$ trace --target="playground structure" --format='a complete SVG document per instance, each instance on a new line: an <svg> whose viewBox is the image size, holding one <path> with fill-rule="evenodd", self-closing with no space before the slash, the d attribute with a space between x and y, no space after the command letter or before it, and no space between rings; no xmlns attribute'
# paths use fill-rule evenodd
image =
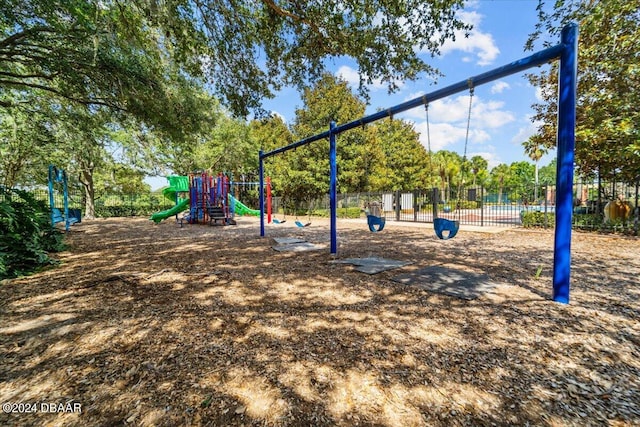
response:
<svg viewBox="0 0 640 427"><path fill-rule="evenodd" d="M272 190L271 181L270 177L266 177L266 192L264 193L266 198L266 207L267 223L280 224L285 223L286 219L277 219L273 213L273 205ZM260 216L260 210L258 210L258 216Z"/></svg>
<svg viewBox="0 0 640 427"><path fill-rule="evenodd" d="M326 138L329 139L330 253L337 257L337 135L347 131L414 108L467 90L473 93L474 88L513 74L559 59L560 63L559 70L557 153L557 182L554 251L553 286L553 300L562 303L569 303L571 248L571 235L573 204L572 188L574 169L577 75L578 25L573 23L565 26L562 30L560 43L514 62L413 99L362 118L338 126L334 121L330 123L329 130L265 153L261 149L259 156L260 195L264 193L264 160L268 158ZM260 196L260 235L265 236L264 218L265 206L265 198Z"/></svg>
<svg viewBox="0 0 640 427"><path fill-rule="evenodd" d="M66 173L63 169L59 169L53 165L49 165L48 172L48 190L51 215L51 224L53 229L56 223L64 222L65 231L69 231L71 225L81 222L81 213L80 209L70 209L69 205L68 182ZM55 198L56 184L58 183L62 185L63 203L62 211L55 204Z"/></svg>
<svg viewBox="0 0 640 427"><path fill-rule="evenodd" d="M169 186L163 190L163 196L169 200L175 203L175 206L167 210L158 212L152 215L150 219L151 220L157 223L172 216L176 216L176 221L179 221L178 214L189 208L189 199L186 197L181 197L181 195L188 194L189 190L189 184L188 177L184 176L168 176Z"/></svg>
<svg viewBox="0 0 640 427"><path fill-rule="evenodd" d="M220 225L235 224L229 204L228 198L229 192L229 178L224 174L210 175L206 172L192 173L188 175L189 183L189 214L186 219L191 224L201 223L199 224Z"/></svg>
<svg viewBox="0 0 640 427"><path fill-rule="evenodd" d="M175 216L177 222L181 224L185 221L191 224L228 225L235 225L235 214L259 216L259 211L249 208L233 196L230 191L233 183L224 172L213 176L206 172L191 173L187 176L168 176L169 186L163 190L163 195L168 199L176 203L174 207L154 214L149 219L157 223L167 218ZM180 219L178 215L185 210L189 210L187 214Z"/></svg>

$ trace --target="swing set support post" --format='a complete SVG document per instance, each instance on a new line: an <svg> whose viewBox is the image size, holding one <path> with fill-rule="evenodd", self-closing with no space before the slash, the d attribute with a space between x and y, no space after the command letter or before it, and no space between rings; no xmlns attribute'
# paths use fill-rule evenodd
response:
<svg viewBox="0 0 640 427"><path fill-rule="evenodd" d="M329 139L330 143L329 157L330 169L330 186L329 190L330 198L330 253L333 255L337 255L337 148L335 128L336 128L336 124L333 120L330 124L330 135Z"/></svg>
<svg viewBox="0 0 640 427"><path fill-rule="evenodd" d="M558 116L557 159L556 223L554 245L553 294L553 300L565 304L569 302L572 218L573 208L573 187L576 111L578 35L578 29L576 25L564 27L561 34L561 45L565 47L560 56Z"/></svg>
<svg viewBox="0 0 640 427"><path fill-rule="evenodd" d="M264 175L263 156L263 152L261 149L259 152L259 197L260 219L260 236L263 237L265 236L265 224L264 220L265 206L265 184Z"/></svg>

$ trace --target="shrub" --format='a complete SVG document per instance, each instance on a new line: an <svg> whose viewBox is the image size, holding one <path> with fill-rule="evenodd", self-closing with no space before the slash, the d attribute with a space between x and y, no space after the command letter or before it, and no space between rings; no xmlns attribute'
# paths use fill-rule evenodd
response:
<svg viewBox="0 0 640 427"><path fill-rule="evenodd" d="M361 208L359 207L348 207L346 208L339 208L337 214L339 217L346 218L360 218L363 213ZM327 217L328 215L328 210L327 212Z"/></svg>
<svg viewBox="0 0 640 427"><path fill-rule="evenodd" d="M555 216L553 213L538 211L521 211L521 218L523 227L527 228L542 227L553 227L555 223Z"/></svg>
<svg viewBox="0 0 640 427"><path fill-rule="evenodd" d="M51 227L49 210L45 202L37 200L29 192L0 188L0 279L15 277L29 273L43 266L57 263L47 255L51 252L56 252L64 249L62 234Z"/></svg>
<svg viewBox="0 0 640 427"><path fill-rule="evenodd" d="M593 230L597 230L601 228L603 224L603 218L601 215L593 214L587 214L575 213L573 216L573 223L575 228L582 229Z"/></svg>

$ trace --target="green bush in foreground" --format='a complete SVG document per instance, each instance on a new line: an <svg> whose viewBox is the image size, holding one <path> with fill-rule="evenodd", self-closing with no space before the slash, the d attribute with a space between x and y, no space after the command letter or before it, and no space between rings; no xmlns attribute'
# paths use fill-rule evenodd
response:
<svg viewBox="0 0 640 427"><path fill-rule="evenodd" d="M46 203L35 199L30 193L20 190L0 188L0 280L26 274L35 270L40 267L56 263L47 253L61 251L64 247L62 234L58 231L51 228L49 211Z"/></svg>
<svg viewBox="0 0 640 427"><path fill-rule="evenodd" d="M555 224L555 214L548 212L547 213L540 211L521 211L521 218L523 227L527 228L542 227L553 227Z"/></svg>

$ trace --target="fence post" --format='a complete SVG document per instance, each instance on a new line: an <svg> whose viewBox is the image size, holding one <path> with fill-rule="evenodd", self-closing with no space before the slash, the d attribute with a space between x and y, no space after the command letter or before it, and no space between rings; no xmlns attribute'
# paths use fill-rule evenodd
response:
<svg viewBox="0 0 640 427"><path fill-rule="evenodd" d="M640 179L638 179L637 181L636 179L635 192L635 198L634 221L634 236L638 236L640 218L639 191L640 183Z"/></svg>
<svg viewBox="0 0 640 427"><path fill-rule="evenodd" d="M480 188L481 195L480 200L480 211L481 223L481 227L484 226L484 188L482 185Z"/></svg>
<svg viewBox="0 0 640 427"><path fill-rule="evenodd" d="M548 185L545 185L544 190L545 188L545 193L544 212L544 227L545 229L548 228Z"/></svg>
<svg viewBox="0 0 640 427"><path fill-rule="evenodd" d="M432 191L432 208L433 220L438 217L438 204L439 200L438 188L433 186Z"/></svg>

